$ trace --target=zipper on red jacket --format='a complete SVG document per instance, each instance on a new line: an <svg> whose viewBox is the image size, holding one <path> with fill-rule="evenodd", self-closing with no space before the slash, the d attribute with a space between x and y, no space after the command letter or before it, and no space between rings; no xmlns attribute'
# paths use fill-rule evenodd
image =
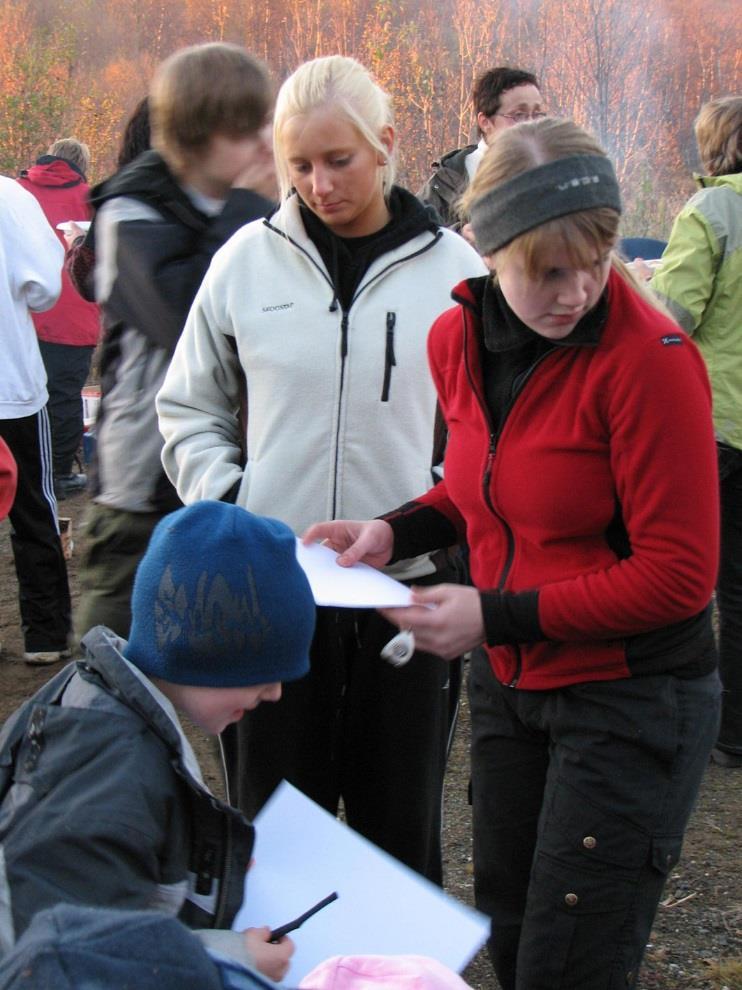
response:
<svg viewBox="0 0 742 990"><path fill-rule="evenodd" d="M464 365L468 381L479 405L488 430L488 448L487 459L482 480L482 490L485 503L494 517L498 520L505 533L507 548L506 556L495 590L503 590L514 558L515 544L512 529L502 515L497 511L491 498L490 487L498 441L508 416L514 404L517 394L512 396L503 416L499 431L495 432L489 410L483 396L479 390L473 376L469 360L469 325L465 308L464 311ZM506 685L512 688L516 688L522 669L522 658L519 644L513 644L516 660L515 676Z"/></svg>
<svg viewBox="0 0 742 990"><path fill-rule="evenodd" d="M502 430L502 424L498 434L494 430L489 410L473 376L469 359L468 341L469 335L469 323L464 309L464 364L467 377L472 391L476 398L486 424L489 437L487 459L482 480L482 492L485 503L504 529L507 541L507 550L506 559L500 574L496 589L502 591L514 556L514 539L512 531L507 522L496 509L491 499L490 486L493 467L497 450L497 443ZM503 424L512 406L512 401L503 418Z"/></svg>

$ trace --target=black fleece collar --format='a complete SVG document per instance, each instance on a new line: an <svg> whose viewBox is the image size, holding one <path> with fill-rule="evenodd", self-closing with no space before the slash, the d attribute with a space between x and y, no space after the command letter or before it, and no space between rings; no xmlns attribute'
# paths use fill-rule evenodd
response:
<svg viewBox="0 0 742 990"><path fill-rule="evenodd" d="M501 289L490 276L468 281L469 286L475 298L475 305L481 320L484 346L492 353L500 353L518 348L541 336L521 321L506 301ZM599 342L608 317L608 291L606 287L598 302L576 325L568 337L550 342L555 346L596 346Z"/></svg>
<svg viewBox="0 0 742 990"><path fill-rule="evenodd" d="M309 209L297 194L302 220L307 234L319 251L331 277L338 298L344 310L349 308L356 290L366 272L374 260L402 245L422 233L429 231L435 234L439 226L424 205L405 189L395 186L391 191L389 203L391 219L381 230L361 237L345 238L338 236Z"/></svg>

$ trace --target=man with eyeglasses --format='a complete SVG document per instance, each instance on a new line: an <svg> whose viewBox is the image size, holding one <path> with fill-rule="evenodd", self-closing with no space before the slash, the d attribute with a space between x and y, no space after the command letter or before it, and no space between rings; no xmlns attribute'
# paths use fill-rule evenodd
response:
<svg viewBox="0 0 742 990"><path fill-rule="evenodd" d="M422 201L433 206L446 226L460 229L462 222L456 211L456 203L473 176L485 151L501 130L522 122L546 116L537 78L531 72L509 67L496 67L487 70L476 79L472 93L472 102L475 110L479 142L447 153L432 164L433 173L417 194Z"/></svg>

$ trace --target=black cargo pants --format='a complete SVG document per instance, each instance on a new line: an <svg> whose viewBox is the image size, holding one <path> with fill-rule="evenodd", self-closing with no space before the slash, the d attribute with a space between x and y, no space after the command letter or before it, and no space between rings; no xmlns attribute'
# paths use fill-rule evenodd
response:
<svg viewBox="0 0 742 990"><path fill-rule="evenodd" d="M613 681L587 683L551 691L523 691L499 685L481 651L475 652L470 677L475 890L477 906L492 917L491 956L503 990L615 990L633 987L666 877L678 860L683 835L718 728L719 684L716 673L689 680L666 674Z"/></svg>

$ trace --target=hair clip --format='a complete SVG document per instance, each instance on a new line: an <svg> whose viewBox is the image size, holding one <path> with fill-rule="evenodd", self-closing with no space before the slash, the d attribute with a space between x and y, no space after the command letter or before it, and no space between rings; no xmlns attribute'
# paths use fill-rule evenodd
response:
<svg viewBox="0 0 742 990"><path fill-rule="evenodd" d="M380 656L393 666L400 667L406 664L411 658L415 650L415 640L413 631L408 629L401 631L388 642L381 651Z"/></svg>

